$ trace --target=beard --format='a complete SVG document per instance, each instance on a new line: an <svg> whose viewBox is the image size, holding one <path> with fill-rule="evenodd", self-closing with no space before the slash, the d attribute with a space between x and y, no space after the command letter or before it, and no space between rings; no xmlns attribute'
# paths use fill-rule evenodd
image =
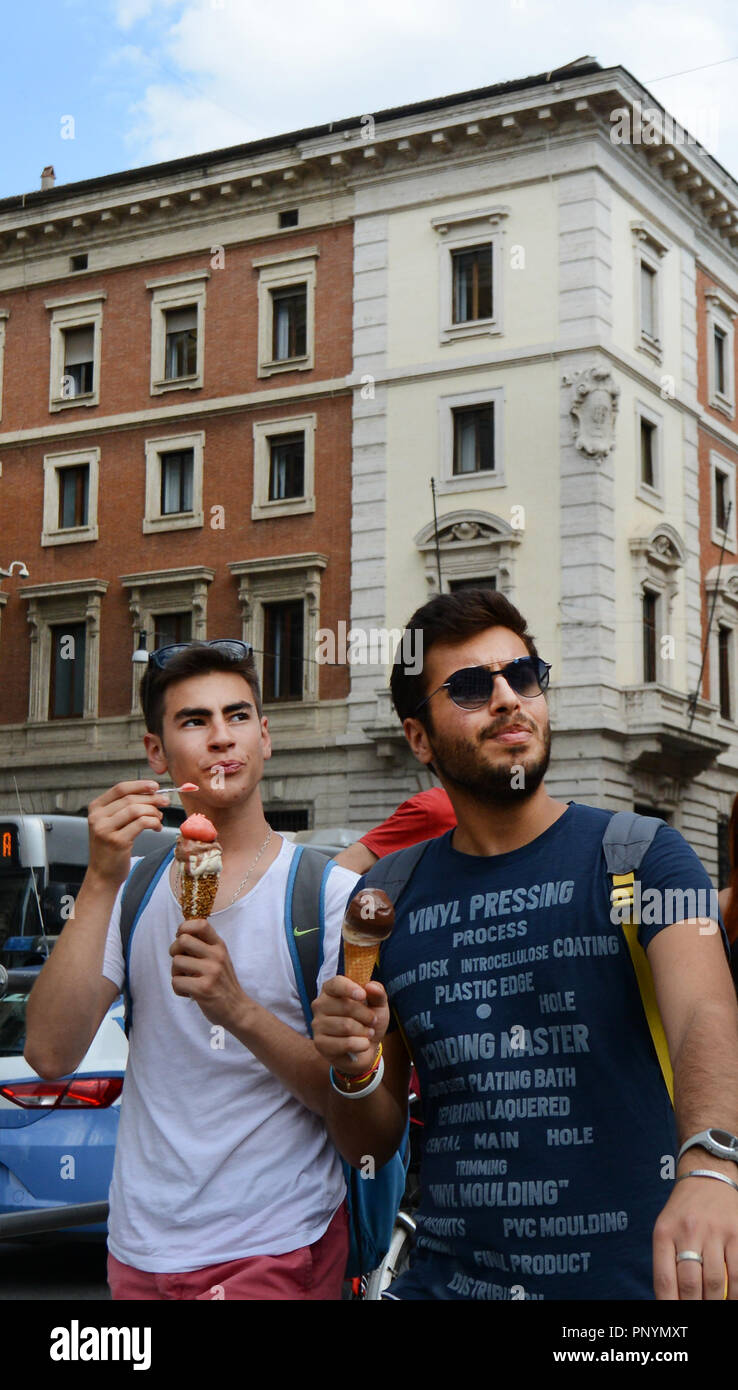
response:
<svg viewBox="0 0 738 1390"><path fill-rule="evenodd" d="M518 753L506 764L502 762L493 767L479 756L479 748L504 726L479 736L474 743L464 739L444 738L427 730L433 753L433 764L439 775L453 787L469 794L480 802L500 806L521 804L535 793L543 780L549 765L551 750L551 731L549 725L539 731L544 745L539 755L512 750Z"/></svg>

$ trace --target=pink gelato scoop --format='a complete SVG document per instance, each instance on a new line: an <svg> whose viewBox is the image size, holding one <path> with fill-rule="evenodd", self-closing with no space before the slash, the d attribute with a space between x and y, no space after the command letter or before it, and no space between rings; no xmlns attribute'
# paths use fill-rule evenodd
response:
<svg viewBox="0 0 738 1390"><path fill-rule="evenodd" d="M198 812L187 818L180 827L180 834L190 840L208 843L214 842L217 837L217 831L208 818Z"/></svg>

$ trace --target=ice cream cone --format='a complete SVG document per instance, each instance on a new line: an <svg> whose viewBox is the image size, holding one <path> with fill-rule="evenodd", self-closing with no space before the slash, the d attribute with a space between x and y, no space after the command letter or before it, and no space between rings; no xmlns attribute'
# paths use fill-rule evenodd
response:
<svg viewBox="0 0 738 1390"><path fill-rule="evenodd" d="M213 908L218 889L219 876L217 873L203 874L198 877L191 876L185 868L181 880L183 920L204 919L208 917Z"/></svg>
<svg viewBox="0 0 738 1390"><path fill-rule="evenodd" d="M344 941L344 975L363 988L370 980L379 955L379 944L371 943L361 947Z"/></svg>

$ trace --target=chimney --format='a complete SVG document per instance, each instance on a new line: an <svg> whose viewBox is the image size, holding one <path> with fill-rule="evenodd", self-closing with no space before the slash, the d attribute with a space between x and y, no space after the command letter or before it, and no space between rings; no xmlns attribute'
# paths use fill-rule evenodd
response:
<svg viewBox="0 0 738 1390"><path fill-rule="evenodd" d="M41 176L41 190L44 191L53 188L55 184L55 172L53 166L46 166L43 170Z"/></svg>

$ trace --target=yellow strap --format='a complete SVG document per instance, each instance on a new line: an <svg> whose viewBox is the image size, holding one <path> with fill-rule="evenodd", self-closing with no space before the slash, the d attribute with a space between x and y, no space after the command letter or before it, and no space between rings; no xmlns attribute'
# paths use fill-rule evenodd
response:
<svg viewBox="0 0 738 1390"><path fill-rule="evenodd" d="M666 1087L673 1107L674 1101L673 1072L666 1038L657 1002L651 969L646 953L638 939L637 922L634 918L634 871L627 874L612 874L613 889L611 895L612 904L620 909L627 905L631 906L631 920L622 923L648 1024Z"/></svg>

